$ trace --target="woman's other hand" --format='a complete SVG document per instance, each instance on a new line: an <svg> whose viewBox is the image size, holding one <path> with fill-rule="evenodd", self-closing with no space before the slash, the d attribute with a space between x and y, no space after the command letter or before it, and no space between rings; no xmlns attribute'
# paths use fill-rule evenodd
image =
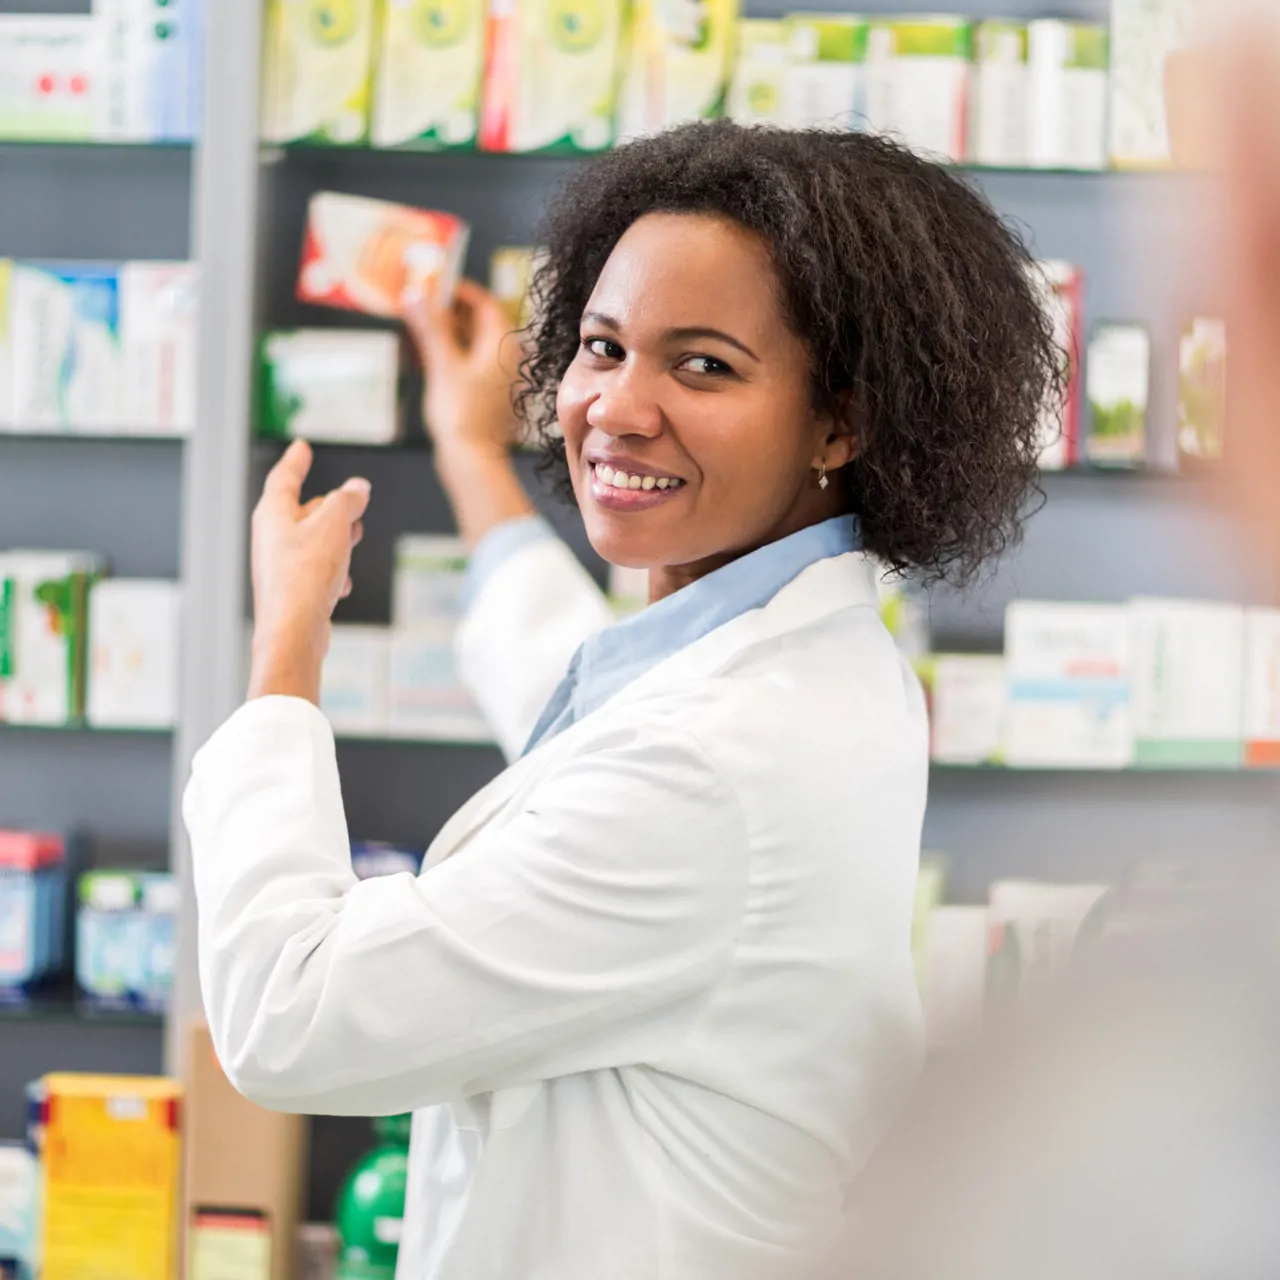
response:
<svg viewBox="0 0 1280 1280"><path fill-rule="evenodd" d="M321 668L328 648L332 613L338 602L351 591L350 568L352 552L363 536L363 517L371 500L368 480L350 479L340 488L303 504L300 496L313 459L308 444L294 442L269 474L253 518L252 567L255 619L250 698L274 695L301 697L318 704Z"/></svg>

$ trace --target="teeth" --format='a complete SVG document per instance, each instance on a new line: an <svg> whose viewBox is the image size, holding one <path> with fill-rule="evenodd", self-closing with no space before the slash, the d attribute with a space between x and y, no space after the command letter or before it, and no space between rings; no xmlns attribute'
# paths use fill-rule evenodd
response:
<svg viewBox="0 0 1280 1280"><path fill-rule="evenodd" d="M612 468L606 464L599 464L596 469L596 473L597 477L602 484L611 484L614 473Z"/></svg>
<svg viewBox="0 0 1280 1280"><path fill-rule="evenodd" d="M615 470L607 464L595 464L595 477L600 484L622 490L640 490L665 489L678 487L684 482L676 478L633 475L621 470Z"/></svg>
<svg viewBox="0 0 1280 1280"><path fill-rule="evenodd" d="M660 489L664 489L668 488L670 484L670 479L663 477L656 480L656 487Z"/></svg>
<svg viewBox="0 0 1280 1280"><path fill-rule="evenodd" d="M656 482L656 478L652 476L647 476L643 478L642 488L646 490L652 490L655 486Z"/></svg>
<svg viewBox="0 0 1280 1280"><path fill-rule="evenodd" d="M630 477L624 471L616 471L613 476L611 482L613 487L617 489L625 489L629 488Z"/></svg>
<svg viewBox="0 0 1280 1280"><path fill-rule="evenodd" d="M640 490L643 486L643 477L636 475L631 475L629 479L629 488L632 490Z"/></svg>

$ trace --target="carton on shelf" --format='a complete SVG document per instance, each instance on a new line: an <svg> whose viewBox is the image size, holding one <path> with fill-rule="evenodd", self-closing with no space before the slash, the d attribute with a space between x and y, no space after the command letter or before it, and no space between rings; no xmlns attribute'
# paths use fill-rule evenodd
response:
<svg viewBox="0 0 1280 1280"><path fill-rule="evenodd" d="M15 263L10 259L0 258L0 433L14 429L19 425L16 420L16 389L14 383L14 363L12 317L12 292Z"/></svg>
<svg viewBox="0 0 1280 1280"><path fill-rule="evenodd" d="M388 698L388 732L390 737L485 743L493 740L492 730L458 676L454 650L456 623L448 618L422 622L391 632Z"/></svg>
<svg viewBox="0 0 1280 1280"><path fill-rule="evenodd" d="M1041 445L1039 463L1042 470L1060 470L1079 463L1081 450L1083 390L1082 367L1083 301L1084 279L1080 268L1061 260L1047 260L1036 263L1032 278L1052 325L1066 380L1065 401L1053 400L1045 406L1041 427Z"/></svg>
<svg viewBox="0 0 1280 1280"><path fill-rule="evenodd" d="M486 0L454 0L447 4L424 3L420 0L385 0L375 87L371 139L376 147L439 150L473 146L477 140L484 63L487 9Z"/></svg>
<svg viewBox="0 0 1280 1280"><path fill-rule="evenodd" d="M1139 466L1146 459L1151 352L1150 338L1146 330L1136 325L1100 325L1095 329L1086 360L1087 392L1091 415L1091 427L1086 448L1088 460L1094 464Z"/></svg>
<svg viewBox="0 0 1280 1280"><path fill-rule="evenodd" d="M184 434L194 429L196 412L200 271L198 264L186 262L128 262L120 269L120 322L123 356L122 427L130 432Z"/></svg>
<svg viewBox="0 0 1280 1280"><path fill-rule="evenodd" d="M397 539L394 555L391 616L393 628L405 628L443 620L456 624L462 613L462 596L468 559L465 545L461 539L451 535L407 534Z"/></svg>
<svg viewBox="0 0 1280 1280"><path fill-rule="evenodd" d="M119 870L88 872L80 876L77 886L78 905L75 928L75 970L78 990L95 1006L131 1008L147 981L147 930L142 910L143 881L140 873Z"/></svg>
<svg viewBox="0 0 1280 1280"><path fill-rule="evenodd" d="M1108 167L1106 124L1109 56L1107 28L1094 24L1046 19L1031 22L1028 27L1029 97L1029 163L1032 167L1094 170Z"/></svg>
<svg viewBox="0 0 1280 1280"><path fill-rule="evenodd" d="M973 765L999 763L1003 757L1006 713L1006 675L1004 659L998 655L942 655L934 658L931 665L931 699L932 758L939 763Z"/></svg>
<svg viewBox="0 0 1280 1280"><path fill-rule="evenodd" d="M78 140L89 140L99 134L106 100L102 83L102 47L97 16L4 14L0 16L0 138Z"/></svg>
<svg viewBox="0 0 1280 1280"><path fill-rule="evenodd" d="M786 124L785 97L790 70L786 22L781 20L744 18L736 26L737 45L728 98L727 114L738 123Z"/></svg>
<svg viewBox="0 0 1280 1280"><path fill-rule="evenodd" d="M1280 768L1280 610L1255 608L1245 611L1245 650L1242 699L1243 735L1245 742L1245 765L1257 768Z"/></svg>
<svg viewBox="0 0 1280 1280"><path fill-rule="evenodd" d="M592 152L608 148L614 140L618 74L622 54L625 0L495 0L489 15L488 54L481 111L480 146L490 152Z"/></svg>
<svg viewBox="0 0 1280 1280"><path fill-rule="evenodd" d="M937 905L930 913L924 925L922 970L920 983L927 1044L930 1049L952 1048L973 1040L981 1029L986 999L988 929L988 908L977 906Z"/></svg>
<svg viewBox="0 0 1280 1280"><path fill-rule="evenodd" d="M104 579L93 584L89 593L89 659L86 719L94 727L172 727L177 721L181 585L167 580Z"/></svg>
<svg viewBox="0 0 1280 1280"><path fill-rule="evenodd" d="M320 707L337 734L376 736L386 731L388 720L388 687L391 632L384 627L345 624L333 626L330 645L322 670Z"/></svg>
<svg viewBox="0 0 1280 1280"><path fill-rule="evenodd" d="M785 70L784 119L792 127L827 127L843 129L863 127L865 114L864 78L869 28L867 20L850 14L793 14L786 19L788 63Z"/></svg>
<svg viewBox="0 0 1280 1280"><path fill-rule="evenodd" d="M977 24L974 31L974 53L975 59L969 155L976 164L1020 168L1027 163L1029 138L1027 113L1028 99L1028 39L1026 23L1002 20L989 20Z"/></svg>
<svg viewBox="0 0 1280 1280"><path fill-rule="evenodd" d="M1194 464L1216 462L1223 458L1226 420L1226 382L1227 336L1225 321L1208 318L1196 318L1182 333L1179 346L1178 448L1180 462Z"/></svg>

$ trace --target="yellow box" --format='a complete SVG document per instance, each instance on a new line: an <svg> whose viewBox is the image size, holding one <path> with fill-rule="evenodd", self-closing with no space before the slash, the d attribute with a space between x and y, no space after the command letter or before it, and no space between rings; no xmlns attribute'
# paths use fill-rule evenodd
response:
<svg viewBox="0 0 1280 1280"><path fill-rule="evenodd" d="M180 1186L180 1106L183 1088L176 1081L159 1078L50 1074L28 1087L31 1139L39 1160L41 1219L37 1230L43 1262L41 1280L172 1280L178 1268L178 1213Z"/></svg>

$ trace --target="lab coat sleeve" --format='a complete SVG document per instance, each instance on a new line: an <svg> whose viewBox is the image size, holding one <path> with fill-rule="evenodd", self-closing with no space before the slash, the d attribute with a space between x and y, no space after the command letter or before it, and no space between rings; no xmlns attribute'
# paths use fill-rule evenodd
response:
<svg viewBox="0 0 1280 1280"><path fill-rule="evenodd" d="M200 969L206 1012L221 1062L238 1089L266 1107L310 1113L387 1114L587 1070L654 1060L679 1043L728 967L744 907L748 837L736 798L694 739L662 725L600 730L592 749L553 767L511 821L484 830L465 849L417 878L406 874L358 883L352 873L332 733L318 710L299 699L253 701L234 715L197 757L184 808L192 843L199 914Z"/></svg>
<svg viewBox="0 0 1280 1280"><path fill-rule="evenodd" d="M520 755L578 647L589 636L615 621L605 596L565 543L553 535L525 541L477 580L455 641L459 677L484 713L508 761Z"/></svg>

